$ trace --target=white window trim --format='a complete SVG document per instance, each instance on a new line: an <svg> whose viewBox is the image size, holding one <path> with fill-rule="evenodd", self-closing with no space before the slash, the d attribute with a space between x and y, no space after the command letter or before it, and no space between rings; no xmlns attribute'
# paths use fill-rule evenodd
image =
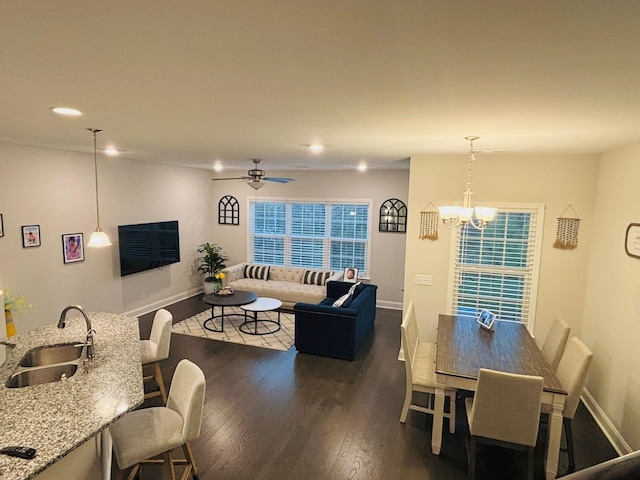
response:
<svg viewBox="0 0 640 480"><path fill-rule="evenodd" d="M372 212L373 204L373 199L336 198L330 199L325 199L302 197L303 198L291 197L275 197L247 196L246 209L247 226L246 231L246 258L249 259L251 251L251 241L252 235L251 230L252 226L250 222L251 216L251 202L280 202L303 203L345 204L362 204L368 206L368 233L366 255L366 264L369 270L366 275L359 275L359 279L370 280L372 240L372 224L374 216ZM287 252L289 242L285 242L285 256ZM291 220L288 217L287 221Z"/></svg>
<svg viewBox="0 0 640 480"><path fill-rule="evenodd" d="M533 335L535 328L538 286L544 225L545 205L541 204L476 204L480 206L490 206L497 207L498 211L508 211L519 212L528 210L537 212L537 225L534 243L534 247L533 270L531 280L531 285L529 316L525 324L529 332ZM450 241L449 268L447 295L447 312L450 314L455 314L454 310L453 299L455 274L456 240L458 232L453 229Z"/></svg>

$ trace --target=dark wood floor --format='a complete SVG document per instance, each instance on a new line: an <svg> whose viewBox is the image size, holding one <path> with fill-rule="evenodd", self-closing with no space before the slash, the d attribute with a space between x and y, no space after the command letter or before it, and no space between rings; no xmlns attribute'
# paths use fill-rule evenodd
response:
<svg viewBox="0 0 640 480"><path fill-rule="evenodd" d="M458 415L456 434L444 433L442 455L432 455L430 448L431 416L411 411L406 424L400 424L399 418L404 396L404 364L397 360L400 343L401 312L378 309L374 335L365 345L354 362L297 353L295 348L283 352L174 334L171 341L171 356L161 365L167 386L179 359L187 358L199 365L205 373L207 384L205 411L201 436L192 442L201 480L255 480L346 479L461 480L467 477L466 456L464 446L465 413ZM574 421L577 463L578 470L617 456L582 404ZM517 454L487 447L481 453L478 478L495 480L519 478L522 459ZM166 307L176 322L206 309L199 296ZM536 478L543 478L544 436L542 432L536 453ZM141 338L148 338L152 317L151 313L140 318ZM159 479L159 472L151 467L143 471L142 479ZM563 474L567 464L566 455L561 454L559 475ZM154 398L143 406L153 406Z"/></svg>

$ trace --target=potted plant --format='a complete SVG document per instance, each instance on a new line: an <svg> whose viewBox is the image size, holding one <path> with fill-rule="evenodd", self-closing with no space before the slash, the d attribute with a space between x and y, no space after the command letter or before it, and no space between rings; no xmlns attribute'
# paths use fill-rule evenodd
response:
<svg viewBox="0 0 640 480"><path fill-rule="evenodd" d="M197 258L198 266L198 271L204 275L203 287L205 294L213 293L218 289L222 287L222 281L225 275L219 271L226 267L225 262L229 260L220 246L206 242L198 246L197 252L203 256Z"/></svg>

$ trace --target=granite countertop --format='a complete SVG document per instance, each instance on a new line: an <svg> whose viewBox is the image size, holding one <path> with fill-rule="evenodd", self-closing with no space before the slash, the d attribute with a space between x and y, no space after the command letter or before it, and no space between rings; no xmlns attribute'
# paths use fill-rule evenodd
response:
<svg viewBox="0 0 640 480"><path fill-rule="evenodd" d="M16 480L30 479L104 429L127 412L142 404L144 399L138 322L136 318L101 312L90 312L89 317L95 332L95 358L84 371L81 363L76 374L63 381L18 388L8 388L4 385L26 352L35 347L73 342L84 342L86 335L86 322L72 310L67 317L66 328L58 329L56 324L45 326L10 338L2 343L15 346L0 369L0 447L11 445L22 445L36 448L37 454L31 461L0 454L0 478Z"/></svg>

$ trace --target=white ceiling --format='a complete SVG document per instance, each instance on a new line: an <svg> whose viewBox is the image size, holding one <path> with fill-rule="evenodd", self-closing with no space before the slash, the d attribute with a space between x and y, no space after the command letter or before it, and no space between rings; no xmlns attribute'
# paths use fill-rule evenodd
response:
<svg viewBox="0 0 640 480"><path fill-rule="evenodd" d="M97 145L116 144L126 158L211 168L216 160L233 169L249 169L251 157L263 158L262 169L350 168L364 161L374 168L397 168L409 156L422 153L467 153L467 135L480 135L475 147L480 150L506 150L513 153L599 153L640 140L640 2L636 0L500 0L338 0L252 0L110 1L80 0L0 0L0 141L91 153L93 142L87 127L103 128ZM73 106L85 112L81 118L60 118L48 109L57 105ZM324 153L314 156L302 147L315 141L330 145Z"/></svg>

